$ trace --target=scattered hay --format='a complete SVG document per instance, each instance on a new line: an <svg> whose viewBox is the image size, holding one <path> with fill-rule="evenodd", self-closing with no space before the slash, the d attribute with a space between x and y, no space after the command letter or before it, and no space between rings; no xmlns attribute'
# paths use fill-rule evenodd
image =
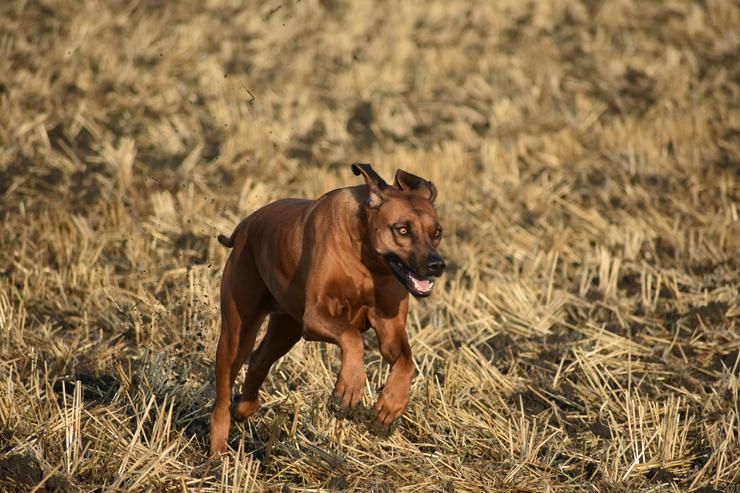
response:
<svg viewBox="0 0 740 493"><path fill-rule="evenodd" d="M377 2L297 1L245 8L230 0L163 2L43 2L4 2L0 8L0 376L0 490L53 490L359 491L730 491L740 480L738 293L740 289L738 199L740 9L734 2ZM372 162L386 177L401 166L436 181L449 268L430 300L412 303L408 329L417 367L409 409L388 438L373 435L365 414L341 420L327 404L339 361L337 348L302 342L275 367L265 386L260 413L231 431L232 453L220 464L206 457L220 272L227 253L214 239L259 205L285 196L313 196L356 181L347 166L354 161ZM372 404L389 371L367 334L368 405Z"/></svg>

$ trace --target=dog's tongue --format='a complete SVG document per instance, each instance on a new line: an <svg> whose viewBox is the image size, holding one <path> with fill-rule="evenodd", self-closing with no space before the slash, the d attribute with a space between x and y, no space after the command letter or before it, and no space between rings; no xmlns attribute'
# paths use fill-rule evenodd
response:
<svg viewBox="0 0 740 493"><path fill-rule="evenodd" d="M433 284L430 280L424 279L425 280L417 279L414 275L409 275L415 290L419 292L427 292L431 289Z"/></svg>

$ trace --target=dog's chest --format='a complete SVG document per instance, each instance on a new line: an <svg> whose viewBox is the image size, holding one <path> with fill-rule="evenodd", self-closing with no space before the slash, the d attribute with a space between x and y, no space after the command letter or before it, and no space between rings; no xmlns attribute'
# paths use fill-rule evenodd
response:
<svg viewBox="0 0 740 493"><path fill-rule="evenodd" d="M368 311L373 302L373 293L372 286L358 285L351 286L342 286L338 291L337 295L326 302L329 313L334 317L345 320L362 331L369 329L369 325L367 321Z"/></svg>

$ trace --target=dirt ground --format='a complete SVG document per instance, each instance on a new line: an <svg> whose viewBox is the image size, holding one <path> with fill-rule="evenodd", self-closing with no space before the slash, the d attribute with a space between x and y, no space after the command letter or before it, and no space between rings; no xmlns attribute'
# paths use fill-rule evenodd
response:
<svg viewBox="0 0 740 493"><path fill-rule="evenodd" d="M730 0L681 1L599 0L424 2L317 0L268 1L9 0L0 7L0 490L75 491L611 491L736 491L740 476L740 307L739 151L740 145L740 4ZM400 167L434 180L445 234L441 249L450 267L430 298L413 302L407 327L417 368L408 410L390 437L370 434L366 416L340 420L327 406L340 358L337 348L302 342L273 369L262 391L263 408L252 420L232 428L229 454L222 464L207 458L208 416L214 395L212 370L219 325L218 286L227 251L214 239L258 207L283 196L315 197L336 187L360 184L348 165L369 161L389 180ZM367 404L372 404L387 374L373 334L366 334Z"/></svg>

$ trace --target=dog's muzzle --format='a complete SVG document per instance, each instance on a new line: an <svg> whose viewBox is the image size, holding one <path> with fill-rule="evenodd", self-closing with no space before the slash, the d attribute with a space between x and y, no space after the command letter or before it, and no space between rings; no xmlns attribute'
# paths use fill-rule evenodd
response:
<svg viewBox="0 0 740 493"><path fill-rule="evenodd" d="M418 298L429 296L431 294L434 284L434 277L441 275L445 267L445 262L440 256L429 256L426 267L427 275L423 275L410 268L410 266L399 257L395 255L388 255L385 260L393 273L412 295Z"/></svg>

